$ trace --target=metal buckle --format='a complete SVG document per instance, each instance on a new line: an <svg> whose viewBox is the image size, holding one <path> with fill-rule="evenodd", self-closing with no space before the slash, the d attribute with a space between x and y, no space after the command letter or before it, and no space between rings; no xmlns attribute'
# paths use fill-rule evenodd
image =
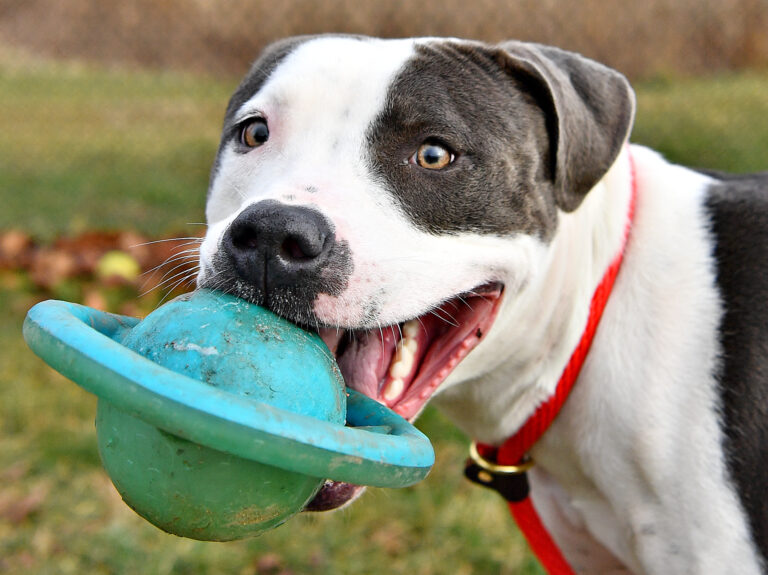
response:
<svg viewBox="0 0 768 575"><path fill-rule="evenodd" d="M484 470L490 473L500 475L517 475L524 474L534 466L535 462L530 456L526 455L522 461L516 465L501 465L488 460L481 456L477 448L477 442L472 441L469 448L469 458Z"/></svg>
<svg viewBox="0 0 768 575"><path fill-rule="evenodd" d="M514 503L523 501L529 496L529 486L526 472L534 466L534 460L527 455L518 465L501 465L487 459L480 455L476 443L472 441L469 451L469 457L463 473L469 480L497 491L507 502Z"/></svg>

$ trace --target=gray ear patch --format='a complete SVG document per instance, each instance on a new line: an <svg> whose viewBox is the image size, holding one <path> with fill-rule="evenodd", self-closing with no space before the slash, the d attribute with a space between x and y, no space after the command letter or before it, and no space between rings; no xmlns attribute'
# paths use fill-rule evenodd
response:
<svg viewBox="0 0 768 575"><path fill-rule="evenodd" d="M555 196L560 209L571 211L578 207L586 194L603 176L613 163L627 139L631 128L635 106L634 94L627 80L619 73L602 65L573 53L546 46L516 42L508 42L500 45L504 55L503 64L510 74L529 83L532 94L547 115L547 128L550 138L550 163Z"/></svg>

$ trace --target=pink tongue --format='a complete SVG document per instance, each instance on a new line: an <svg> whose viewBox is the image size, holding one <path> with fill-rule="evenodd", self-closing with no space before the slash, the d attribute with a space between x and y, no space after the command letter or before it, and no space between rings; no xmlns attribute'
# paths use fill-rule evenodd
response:
<svg viewBox="0 0 768 575"><path fill-rule="evenodd" d="M378 388L388 369L398 340L390 328L380 331L374 330L356 335L338 359L338 363L345 380L348 386L370 397L378 397Z"/></svg>

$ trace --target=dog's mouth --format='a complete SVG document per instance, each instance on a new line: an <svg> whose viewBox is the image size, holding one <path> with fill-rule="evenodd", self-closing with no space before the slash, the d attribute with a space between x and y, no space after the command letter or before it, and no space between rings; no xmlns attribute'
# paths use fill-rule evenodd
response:
<svg viewBox="0 0 768 575"><path fill-rule="evenodd" d="M396 325L362 331L344 330L333 328L320 329L320 336L335 356L345 380L346 385L380 402L408 420L414 420L427 401L456 366L485 336L495 318L502 291L501 283L484 285L454 298L421 316Z"/></svg>
<svg viewBox="0 0 768 575"><path fill-rule="evenodd" d="M413 421L440 385L460 362L479 344L491 327L499 310L503 288L502 284L494 282L482 285L469 292L461 294L420 316L399 324L364 331L329 328L319 329L320 336L335 356L347 385L385 405L406 419ZM329 510L340 506L353 498L362 488L329 480L306 509L314 511Z"/></svg>

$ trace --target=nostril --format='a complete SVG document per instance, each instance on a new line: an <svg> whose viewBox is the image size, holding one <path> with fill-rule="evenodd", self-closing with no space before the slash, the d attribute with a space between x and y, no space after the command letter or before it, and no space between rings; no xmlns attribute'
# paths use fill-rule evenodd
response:
<svg viewBox="0 0 768 575"><path fill-rule="evenodd" d="M282 242L280 249L280 256L286 260L299 261L311 259L315 256L309 255L303 249L299 240L294 237L288 237Z"/></svg>
<svg viewBox="0 0 768 575"><path fill-rule="evenodd" d="M279 253L280 257L287 261L299 262L311 260L315 259L323 253L326 241L326 236L321 233L307 233L303 234L290 234L286 236L280 244Z"/></svg>
<svg viewBox="0 0 768 575"><path fill-rule="evenodd" d="M241 226L236 229L231 230L231 234L232 244L237 248L243 250L252 250L258 248L259 241L257 231L253 227L245 226Z"/></svg>

